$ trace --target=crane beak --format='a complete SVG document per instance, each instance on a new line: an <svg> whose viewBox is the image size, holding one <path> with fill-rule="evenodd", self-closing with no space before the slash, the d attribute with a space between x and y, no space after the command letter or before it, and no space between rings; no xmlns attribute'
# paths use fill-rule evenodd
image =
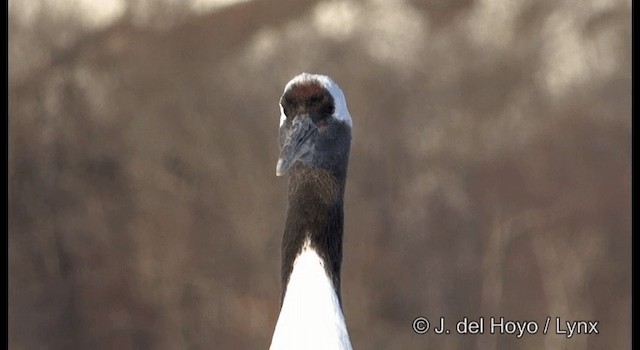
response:
<svg viewBox="0 0 640 350"><path fill-rule="evenodd" d="M317 131L317 127L313 122L309 115L300 115L295 118L289 130L285 131L287 133L283 144L276 168L276 175L281 176L285 174L298 159L309 151L310 147L309 141L311 136Z"/></svg>

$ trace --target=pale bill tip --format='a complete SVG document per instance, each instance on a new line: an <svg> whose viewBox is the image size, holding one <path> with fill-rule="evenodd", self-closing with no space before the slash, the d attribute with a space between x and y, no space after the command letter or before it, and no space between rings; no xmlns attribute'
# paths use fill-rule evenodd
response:
<svg viewBox="0 0 640 350"><path fill-rule="evenodd" d="M276 170L276 176L279 176L277 177L284 175L285 171L283 168L284 162L282 158L280 158L277 163Z"/></svg>

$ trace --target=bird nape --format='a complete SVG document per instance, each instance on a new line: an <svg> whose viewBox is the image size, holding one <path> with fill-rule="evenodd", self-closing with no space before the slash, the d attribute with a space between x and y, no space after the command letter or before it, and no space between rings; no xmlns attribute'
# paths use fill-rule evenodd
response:
<svg viewBox="0 0 640 350"><path fill-rule="evenodd" d="M288 194L288 205L282 243L282 285L281 308L270 349L352 349L343 314L340 287L340 274L342 255L343 223L343 202L350 147L352 123L344 95L340 88L327 76L303 73L293 78L286 86L280 101L281 110L279 136L280 155L276 168L276 176L289 175Z"/></svg>

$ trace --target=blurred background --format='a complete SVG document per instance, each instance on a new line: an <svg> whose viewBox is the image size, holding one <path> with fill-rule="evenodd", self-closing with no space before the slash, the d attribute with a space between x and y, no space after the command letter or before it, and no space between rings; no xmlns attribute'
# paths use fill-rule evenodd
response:
<svg viewBox="0 0 640 350"><path fill-rule="evenodd" d="M342 294L348 326L354 349L628 349L631 345L631 0L452 0L406 1L308 0L235 1L193 0L28 1L9 0L9 240L9 349L267 349L279 311L280 247L286 204L286 179L275 177L279 115L278 100L287 81L302 71L329 74L344 90L355 125L346 195ZM416 317L445 318L451 327L461 318L502 317L511 320L536 320L542 326L546 317L599 321L599 335L475 335L416 335L410 326Z"/></svg>

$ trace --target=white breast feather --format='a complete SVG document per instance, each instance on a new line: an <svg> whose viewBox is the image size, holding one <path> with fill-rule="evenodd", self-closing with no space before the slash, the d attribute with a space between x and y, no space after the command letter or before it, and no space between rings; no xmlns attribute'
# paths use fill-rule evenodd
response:
<svg viewBox="0 0 640 350"><path fill-rule="evenodd" d="M275 350L304 349L341 350L352 349L349 339L343 314L336 293L323 265L323 261L307 242L294 263L281 310L274 333L270 349Z"/></svg>

